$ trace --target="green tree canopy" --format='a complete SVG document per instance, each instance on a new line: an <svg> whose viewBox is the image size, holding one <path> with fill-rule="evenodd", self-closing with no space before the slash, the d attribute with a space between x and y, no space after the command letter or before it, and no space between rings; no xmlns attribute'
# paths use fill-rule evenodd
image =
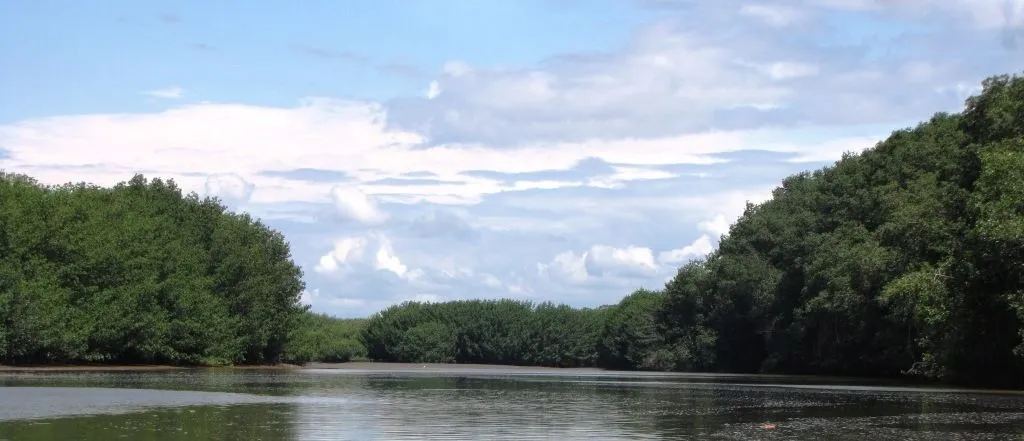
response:
<svg viewBox="0 0 1024 441"><path fill-rule="evenodd" d="M707 260L683 269L668 285L664 309L657 314L667 342L698 346L698 363L680 365L726 371L875 375L913 374L963 383L1024 385L1024 345L1024 81L1021 76L997 76L984 81L982 94L969 99L963 114L939 114L914 128L899 131L861 155L848 154L832 167L787 178L767 202L750 206Z"/></svg>
<svg viewBox="0 0 1024 441"><path fill-rule="evenodd" d="M289 248L282 235L247 215L230 213L215 199L183 194L173 181L149 180L139 175L110 189L84 184L44 186L25 176L0 173L0 359L8 363L91 362L216 364L235 363L271 363L279 361L290 329L304 309L298 302L303 286L301 269L291 261Z"/></svg>

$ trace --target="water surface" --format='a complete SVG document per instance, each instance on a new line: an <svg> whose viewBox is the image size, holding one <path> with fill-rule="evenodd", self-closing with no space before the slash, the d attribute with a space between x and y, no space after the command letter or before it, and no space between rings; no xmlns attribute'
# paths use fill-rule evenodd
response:
<svg viewBox="0 0 1024 441"><path fill-rule="evenodd" d="M278 371L197 370L161 372L51 373L2 373L0 379L0 440L262 440L266 441L305 440L501 439L516 440L544 439L645 440L678 439L965 440L1024 439L1024 395L1018 394L872 384L866 382L775 376L749 376L617 373L594 371L507 369L470 369L445 367L432 369L353 370L317 369Z"/></svg>

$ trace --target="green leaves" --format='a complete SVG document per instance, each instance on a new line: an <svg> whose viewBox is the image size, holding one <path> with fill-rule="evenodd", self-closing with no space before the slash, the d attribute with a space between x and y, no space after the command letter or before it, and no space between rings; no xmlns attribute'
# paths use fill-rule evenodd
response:
<svg viewBox="0 0 1024 441"><path fill-rule="evenodd" d="M666 360L651 360L652 352L662 345L663 339L656 326L654 313L660 307L663 300L663 293L640 289L627 296L615 307L610 310L606 317L603 333L599 348L601 366L619 369L652 369L667 370Z"/></svg>
<svg viewBox="0 0 1024 441"><path fill-rule="evenodd" d="M326 362L344 362L356 359L365 359L367 355L364 347L359 339L360 333L365 328L365 320L359 319L337 319L326 315L304 312L296 318L295 323L289 332L282 361L289 363L304 363L313 361Z"/></svg>
<svg viewBox="0 0 1024 441"><path fill-rule="evenodd" d="M597 346L604 324L604 310L580 309L546 303L535 305L528 302L509 300L469 300L440 303L409 302L391 307L369 318L361 335L370 359L382 361L407 362L453 362L573 367L594 366L597 362Z"/></svg>
<svg viewBox="0 0 1024 441"><path fill-rule="evenodd" d="M896 131L888 139L860 155L846 155L835 166L786 178L767 203L749 206L709 261L687 265L666 287L666 301L656 314L666 342L656 358L688 357L706 362L676 368L803 373L887 375L906 373L959 382L1021 386L1024 355L1024 227L1024 77L1002 76L986 80L981 95L969 99L963 115L938 114L915 128ZM703 347L711 356L696 357L695 347Z"/></svg>
<svg viewBox="0 0 1024 441"><path fill-rule="evenodd" d="M981 163L981 172L976 183L975 191L971 201L978 212L977 232L986 240L1004 242L1024 242L1024 136L983 146L978 153Z"/></svg>
<svg viewBox="0 0 1024 441"><path fill-rule="evenodd" d="M173 181L147 180L140 175L110 189L81 184L44 187L25 177L3 174L0 179L0 309L4 313L0 354L7 363L93 361L143 363L271 363L280 357L288 329L302 309L297 302L302 289L301 272L292 261L282 236L250 218L227 213L216 201L183 196Z"/></svg>

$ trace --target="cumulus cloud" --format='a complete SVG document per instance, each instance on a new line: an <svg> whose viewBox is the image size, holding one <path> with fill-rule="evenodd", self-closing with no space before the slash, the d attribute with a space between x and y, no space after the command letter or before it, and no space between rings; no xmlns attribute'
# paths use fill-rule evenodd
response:
<svg viewBox="0 0 1024 441"><path fill-rule="evenodd" d="M350 264L361 262L368 242L366 238L360 237L347 237L335 241L333 249L325 255L321 256L315 270L320 273L334 273Z"/></svg>
<svg viewBox="0 0 1024 441"><path fill-rule="evenodd" d="M692 259L704 256L714 251L714 245L709 235L705 234L699 237L691 244L678 249L660 252L657 260L664 264L673 265L677 265Z"/></svg>
<svg viewBox="0 0 1024 441"><path fill-rule="evenodd" d="M313 306L315 300L319 295L319 289L314 289L312 290L303 290L300 297L300 304L307 306Z"/></svg>
<svg viewBox="0 0 1024 441"><path fill-rule="evenodd" d="M241 176L233 173L217 174L208 175L204 184L205 195L215 196L228 203L244 203L248 201L252 193L254 186Z"/></svg>
<svg viewBox="0 0 1024 441"><path fill-rule="evenodd" d="M558 254L548 263L537 264L538 273L553 280L568 283L578 284L590 281L594 278L610 277L615 278L641 278L650 277L658 273L660 268L650 248L630 245L623 247L616 247L600 244L595 244L581 254L577 254L572 251L566 251Z"/></svg>
<svg viewBox="0 0 1024 441"><path fill-rule="evenodd" d="M323 274L339 274L344 276L351 271L360 269L360 267L389 272L402 279L413 280L422 276L423 271L419 269L411 269L396 255L391 240L386 235L378 233L357 237L346 237L336 240L332 250L320 257L318 264L314 268L316 272Z"/></svg>
<svg viewBox="0 0 1024 441"><path fill-rule="evenodd" d="M594 245L585 254L585 266L589 274L602 275L618 275L639 277L652 275L657 272L658 267L650 248L630 245L625 247L619 248L603 245Z"/></svg>
<svg viewBox="0 0 1024 441"><path fill-rule="evenodd" d="M711 219L702 221L698 224L698 228L702 231L719 237L727 234L729 231L731 223L724 214L718 213Z"/></svg>
<svg viewBox="0 0 1024 441"><path fill-rule="evenodd" d="M332 198L338 213L343 220L350 220L365 224L378 224L384 221L388 216L381 210L373 199L367 195L357 187L334 187L331 191Z"/></svg>
<svg viewBox="0 0 1024 441"><path fill-rule="evenodd" d="M540 275L559 281L569 283L583 283L589 280L589 275L585 265L586 253L579 255L572 251L566 251L555 256L550 263L538 263L537 270Z"/></svg>
<svg viewBox="0 0 1024 441"><path fill-rule="evenodd" d="M415 279L422 275L422 270L414 270L410 271L408 267L402 263L400 259L395 254L391 242L387 238L381 237L380 244L375 256L375 268L381 270L387 270L402 278Z"/></svg>

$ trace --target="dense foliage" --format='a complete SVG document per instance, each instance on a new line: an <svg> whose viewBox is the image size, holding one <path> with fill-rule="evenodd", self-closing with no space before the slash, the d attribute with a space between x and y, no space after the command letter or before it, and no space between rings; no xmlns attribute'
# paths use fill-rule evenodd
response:
<svg viewBox="0 0 1024 441"><path fill-rule="evenodd" d="M319 314L307 311L298 318L294 327L289 333L283 357L283 362L301 364L314 361L319 362L344 362L367 358L366 350L360 339L360 334L365 324L365 319L341 319L323 314Z"/></svg>
<svg viewBox="0 0 1024 441"><path fill-rule="evenodd" d="M484 363L570 367L595 366L598 356L596 349L602 330L604 309L575 309L567 306L544 303L537 305L525 301L503 300L468 300L442 303L408 302L390 307L376 314L368 320L361 335L370 359L397 362L437 362Z"/></svg>
<svg viewBox="0 0 1024 441"><path fill-rule="evenodd" d="M1024 310L1024 77L1003 76L986 79L981 95L970 98L962 114L939 114L915 128L899 131L861 155L848 155L832 167L787 178L767 202L749 207L708 260L689 264L666 286L664 307L655 315L676 368L724 371L876 375L914 374L963 383L1021 385L1024 380L1024 348L1022 341Z"/></svg>
<svg viewBox="0 0 1024 441"><path fill-rule="evenodd" d="M281 234L246 216L230 213L215 199L200 199L194 194L184 196L173 182L139 176L109 189L82 184L47 187L21 175L0 174L0 361L7 363L90 362L215 364L279 362L289 333L304 309L298 302L303 286L300 269L291 261L289 248Z"/></svg>

